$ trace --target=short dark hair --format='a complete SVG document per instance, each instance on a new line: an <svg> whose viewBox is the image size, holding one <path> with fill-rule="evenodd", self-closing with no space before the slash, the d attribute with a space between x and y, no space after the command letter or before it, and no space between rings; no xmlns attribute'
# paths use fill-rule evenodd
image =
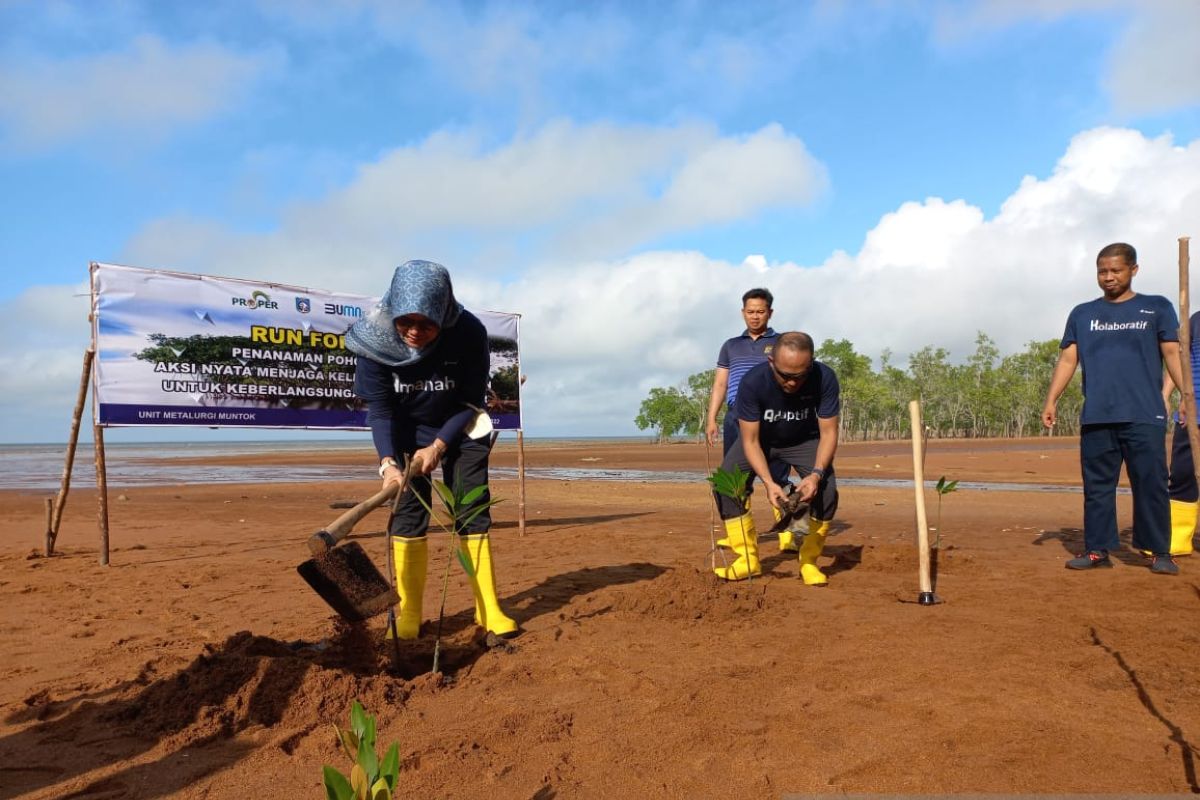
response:
<svg viewBox="0 0 1200 800"><path fill-rule="evenodd" d="M814 343L812 338L807 333L796 331L782 333L778 339L774 347L775 350L782 349L788 349L803 353L814 354Z"/></svg>
<svg viewBox="0 0 1200 800"><path fill-rule="evenodd" d="M1108 245L1101 249L1097 256L1097 265L1101 259L1112 257L1120 257L1127 265L1132 267L1137 265L1137 253L1135 248L1131 245L1121 242L1117 242Z"/></svg>
<svg viewBox="0 0 1200 800"><path fill-rule="evenodd" d="M760 299L765 300L769 309L773 307L773 295L768 289L759 287L760 288L753 288L744 293L742 297L743 307L746 303L749 299Z"/></svg>

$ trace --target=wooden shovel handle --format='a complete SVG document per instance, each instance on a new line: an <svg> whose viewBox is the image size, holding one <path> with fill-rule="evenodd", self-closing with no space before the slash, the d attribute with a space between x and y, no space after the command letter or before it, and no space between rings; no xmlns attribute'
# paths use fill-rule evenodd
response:
<svg viewBox="0 0 1200 800"><path fill-rule="evenodd" d="M419 460L413 457L409 463L398 485L390 484L374 495L345 512L330 524L309 538L308 546L314 556L321 556L345 538L361 519L394 497L400 497L406 489L413 474L418 470Z"/></svg>

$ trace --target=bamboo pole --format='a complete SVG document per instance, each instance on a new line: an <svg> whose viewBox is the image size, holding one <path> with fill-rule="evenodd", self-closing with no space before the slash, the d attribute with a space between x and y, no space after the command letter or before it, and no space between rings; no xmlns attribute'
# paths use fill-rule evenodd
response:
<svg viewBox="0 0 1200 800"><path fill-rule="evenodd" d="M920 401L914 400L909 403L912 438L915 503L918 541L920 595L917 602L922 605L935 605L938 600L932 589L930 563L929 540L925 502L923 429Z"/></svg>
<svg viewBox="0 0 1200 800"><path fill-rule="evenodd" d="M1196 458L1200 450L1200 428L1197 421L1194 383L1195 377L1192 373L1191 358L1189 293L1190 278L1189 273L1190 260L1189 249L1190 237L1179 237L1178 245L1180 325L1179 332L1181 373L1185 386L1179 387L1190 448L1192 454L1194 473L1200 486L1200 458Z"/></svg>
<svg viewBox="0 0 1200 800"><path fill-rule="evenodd" d="M55 504L53 498L45 497L46 520L45 543L45 552L47 557L53 554L53 534L52 527Z"/></svg>
<svg viewBox="0 0 1200 800"><path fill-rule="evenodd" d="M109 566L109 532L108 503L105 458L103 438L103 428L98 423L93 425L95 466L98 500L98 521L100 532L100 565Z"/></svg>
<svg viewBox="0 0 1200 800"><path fill-rule="evenodd" d="M91 369L95 353L94 347L89 347L85 352L76 405L74 409L66 456L58 494L54 502L54 511L53 518L48 527L46 541L46 557L52 555L59 529L67 495L69 491L71 476L83 411L85 406Z"/></svg>
<svg viewBox="0 0 1200 800"><path fill-rule="evenodd" d="M518 491L518 519L519 535L524 537L526 526L526 498L524 444L522 429L517 429Z"/></svg>

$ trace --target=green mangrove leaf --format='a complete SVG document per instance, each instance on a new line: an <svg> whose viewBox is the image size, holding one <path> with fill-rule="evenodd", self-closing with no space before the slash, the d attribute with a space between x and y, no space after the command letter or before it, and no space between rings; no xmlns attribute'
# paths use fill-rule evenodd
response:
<svg viewBox="0 0 1200 800"><path fill-rule="evenodd" d="M451 489L443 482L434 480L432 484L448 512L453 516L456 510L455 496Z"/></svg>
<svg viewBox="0 0 1200 800"><path fill-rule="evenodd" d="M384 780L380 778L371 787L369 796L369 800L391 800L392 794L390 789Z"/></svg>
<svg viewBox="0 0 1200 800"><path fill-rule="evenodd" d="M458 561L466 574L471 578L475 578L475 573L469 557L461 548L456 548L456 554Z"/></svg>
<svg viewBox="0 0 1200 800"><path fill-rule="evenodd" d="M352 729L357 741L362 743L363 733L366 729L366 715L364 709L358 701L354 700L352 703L350 719Z"/></svg>
<svg viewBox="0 0 1200 800"><path fill-rule="evenodd" d="M461 518L457 520L456 524L457 532L462 532L466 527L472 521L486 510L503 501L498 499L490 501L486 504L473 509Z"/></svg>
<svg viewBox="0 0 1200 800"><path fill-rule="evenodd" d="M350 784L354 792L354 797L358 800L366 800L369 789L368 779L363 767L359 764L355 764L351 771Z"/></svg>
<svg viewBox="0 0 1200 800"><path fill-rule="evenodd" d="M326 795L326 800L351 800L354 796L354 791L349 780L339 771L333 767L327 765L322 768Z"/></svg>
<svg viewBox="0 0 1200 800"><path fill-rule="evenodd" d="M461 497L458 501L459 508L469 506L479 498L484 493L488 490L488 486L485 484L476 487Z"/></svg>
<svg viewBox="0 0 1200 800"><path fill-rule="evenodd" d="M364 750L370 751L373 758L376 739L376 723L373 715L366 715L365 720L365 729L360 742L359 752L360 756Z"/></svg>
<svg viewBox="0 0 1200 800"><path fill-rule="evenodd" d="M369 785L373 782L377 775L378 771L378 759L373 747L369 748L365 747L359 749L357 764L363 770L365 778Z"/></svg>
<svg viewBox="0 0 1200 800"><path fill-rule="evenodd" d="M379 773L380 779L385 781L389 791L395 792L398 782L400 761L399 756L398 743L393 743L389 748L380 764Z"/></svg>
<svg viewBox="0 0 1200 800"><path fill-rule="evenodd" d="M350 761L355 761L357 757L357 752L359 745L358 737L351 730L343 729L335 725L334 727L340 744Z"/></svg>

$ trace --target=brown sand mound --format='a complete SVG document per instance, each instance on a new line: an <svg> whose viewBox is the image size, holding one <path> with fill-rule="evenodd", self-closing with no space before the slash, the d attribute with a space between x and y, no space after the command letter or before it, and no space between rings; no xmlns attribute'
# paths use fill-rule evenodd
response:
<svg viewBox="0 0 1200 800"><path fill-rule="evenodd" d="M732 583L721 580L710 572L687 567L680 567L666 572L661 576L638 587L637 591L624 592L613 604L613 609L624 614L638 616L644 615L660 619L686 621L702 621L720 625L751 621L755 612L782 607L788 600L780 589L782 585L779 580L768 576Z"/></svg>
<svg viewBox="0 0 1200 800"><path fill-rule="evenodd" d="M370 708L400 707L414 692L437 692L442 684L441 675L423 675L411 681L397 676L395 666L384 659L382 632L337 621L334 637L315 643L286 643L244 631L236 633L219 645L208 645L186 668L169 677L153 680L154 664L146 664L139 681L145 687L127 702L101 712L98 719L132 736L152 737L176 747L233 736L253 727L307 730L318 720L342 722L353 699ZM418 660L429 670L431 644L417 652L406 651L399 668L417 673ZM461 647L450 642L447 647L451 661L462 661Z"/></svg>

